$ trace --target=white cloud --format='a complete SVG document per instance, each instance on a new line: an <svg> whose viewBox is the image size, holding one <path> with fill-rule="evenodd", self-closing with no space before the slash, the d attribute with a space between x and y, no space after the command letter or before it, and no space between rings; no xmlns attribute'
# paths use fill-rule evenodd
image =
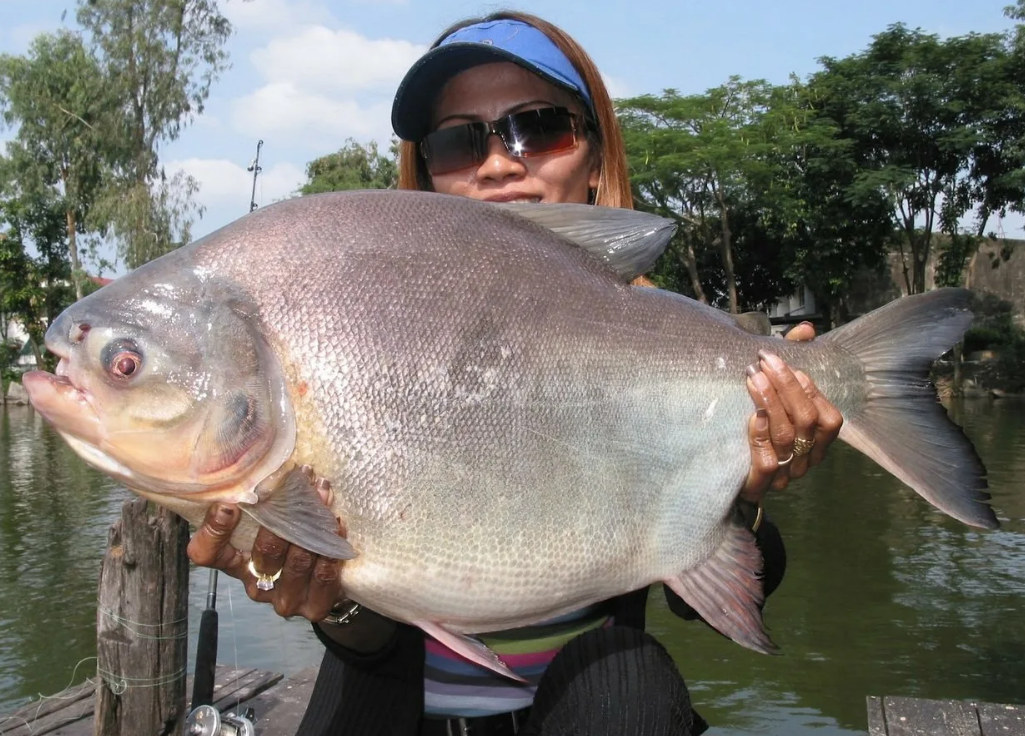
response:
<svg viewBox="0 0 1025 736"><path fill-rule="evenodd" d="M234 100L231 105L231 123L237 131L251 131L255 123L265 138L271 135L286 136L309 147L334 149L349 137L365 142L372 139L384 145L391 138L390 111L392 97L401 77L427 47L406 41L387 38L371 39L347 29L314 24L275 38L250 54L250 60L264 82L259 88Z"/></svg>
<svg viewBox="0 0 1025 736"><path fill-rule="evenodd" d="M226 159L211 159L190 158L168 162L166 166L169 173L184 171L194 177L201 184L196 200L211 212L216 212L226 205L232 207L237 214L245 211L252 188L252 174L245 167ZM268 167L262 166L257 182L257 203L267 204L290 196L297 190L304 178L304 172L292 163L281 163Z"/></svg>
<svg viewBox="0 0 1025 736"><path fill-rule="evenodd" d="M298 88L291 82L279 82L267 85L233 102L232 121L237 130L252 130L253 121L258 121L261 134L265 139L275 135L288 136L313 147L340 147L345 138L352 137L364 142L374 139L384 146L391 136L390 115L391 102L378 102L364 106L354 99L317 94Z"/></svg>
<svg viewBox="0 0 1025 736"><path fill-rule="evenodd" d="M331 29L321 25L309 27L287 37L274 39L266 46L253 52L250 59L267 82L301 84L305 88L320 92L345 92L386 88L394 88L413 63L425 52L427 47L402 40L388 39L369 39L347 29Z"/></svg>
<svg viewBox="0 0 1025 736"><path fill-rule="evenodd" d="M335 22L330 9L322 3L311 0L232 0L222 5L222 12L238 31L279 31L284 28L313 24L331 24Z"/></svg>

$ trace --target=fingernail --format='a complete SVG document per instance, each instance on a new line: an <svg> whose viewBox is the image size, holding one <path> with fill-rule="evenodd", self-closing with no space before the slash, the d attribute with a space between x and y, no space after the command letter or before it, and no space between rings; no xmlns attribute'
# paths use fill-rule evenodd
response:
<svg viewBox="0 0 1025 736"><path fill-rule="evenodd" d="M757 365L753 364L746 367L746 371L748 375L753 377L761 370Z"/></svg>
<svg viewBox="0 0 1025 736"><path fill-rule="evenodd" d="M801 326L805 326L814 327L813 323L809 321L803 321L798 325Z"/></svg>
<svg viewBox="0 0 1025 736"><path fill-rule="evenodd" d="M762 407L758 407L756 412L757 417L767 419L768 413L766 409Z"/></svg>
<svg viewBox="0 0 1025 736"><path fill-rule="evenodd" d="M766 409L762 408L758 408L756 411L755 428L758 432L767 431L768 427L768 414Z"/></svg>
<svg viewBox="0 0 1025 736"><path fill-rule="evenodd" d="M749 373L749 379L758 390L762 392L766 390L770 387L770 382L766 375L760 371Z"/></svg>
<svg viewBox="0 0 1025 736"><path fill-rule="evenodd" d="M783 361L776 355L766 350L762 349L757 352L760 358L774 370L781 370L784 366Z"/></svg>

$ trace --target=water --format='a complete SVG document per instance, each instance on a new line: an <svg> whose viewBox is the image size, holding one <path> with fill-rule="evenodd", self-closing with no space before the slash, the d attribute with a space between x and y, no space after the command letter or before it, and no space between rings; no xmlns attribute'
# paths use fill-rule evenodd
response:
<svg viewBox="0 0 1025 736"><path fill-rule="evenodd" d="M1003 529L979 533L943 516L853 450L836 446L823 466L769 501L769 512L784 532L789 558L786 579L765 608L766 622L784 654L778 657L759 656L725 640L700 623L680 621L669 613L660 592L650 596L649 628L670 649L690 685L696 705L718 735L779 734L830 736L866 732L865 695L875 694L1025 703L1025 401L969 402L954 409L990 469L990 484ZM0 666L0 713L38 696L52 694L95 673L95 587L108 529L128 494L83 465L31 409L12 407L0 412ZM221 623L219 661L291 673L319 661L321 648L303 621L283 621L265 606L250 603L240 584L221 575L218 602ZM190 609L192 645L206 593L207 571L193 571Z"/></svg>

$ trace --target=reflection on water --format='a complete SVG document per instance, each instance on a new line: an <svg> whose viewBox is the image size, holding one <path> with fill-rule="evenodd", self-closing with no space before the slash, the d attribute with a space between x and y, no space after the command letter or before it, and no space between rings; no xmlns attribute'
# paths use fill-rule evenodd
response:
<svg viewBox="0 0 1025 736"><path fill-rule="evenodd" d="M40 695L49 695L95 674L95 632L97 583L109 527L130 495L104 476L87 467L33 410L23 407L0 408L0 549L3 555L3 579L0 588L0 714ZM221 575L218 593L221 662L292 672L319 661L319 643L301 621L285 621L249 600L238 583ZM191 657L200 615L206 603L208 571L195 569L191 577L190 606Z"/></svg>
<svg viewBox="0 0 1025 736"><path fill-rule="evenodd" d="M660 594L651 596L650 627L679 662L700 712L715 725L714 734L852 734L866 731L864 696L872 694L1025 702L1025 436L1025 402L970 402L954 410L989 467L991 489L1003 529L982 533L948 519L851 449L837 446L823 466L770 501L770 512L783 531L790 559L785 583L766 605L766 621L783 655L773 658L753 654L697 623L680 621L669 613ZM127 495L87 467L27 408L10 408L0 414L0 546L5 556L5 577L0 592L0 713L40 693L51 694L94 672L95 586L108 528ZM247 599L240 585L222 576L218 599L221 627L219 661L291 672L319 661L320 647L303 622L283 620ZM193 573L190 615L193 639L206 594L206 570Z"/></svg>
<svg viewBox="0 0 1025 736"><path fill-rule="evenodd" d="M957 414L988 466L993 501L1004 528L996 532L978 532L942 515L852 449L836 446L823 466L770 501L771 514L783 531L789 558L786 580L766 606L766 621L783 655L765 658L742 649L709 631L683 625L658 604L652 612L653 623L691 683L695 701L720 734L816 733L825 734L865 733L865 695L899 695L933 698L971 698L999 702L1025 702L1025 498L1022 470L1025 463L1025 402L968 402Z"/></svg>

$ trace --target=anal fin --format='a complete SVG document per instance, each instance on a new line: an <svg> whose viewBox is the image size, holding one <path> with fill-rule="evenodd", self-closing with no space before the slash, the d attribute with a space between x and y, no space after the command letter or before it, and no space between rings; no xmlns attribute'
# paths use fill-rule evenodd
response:
<svg viewBox="0 0 1025 736"><path fill-rule="evenodd" d="M424 621L412 621L414 625L453 651L472 662L518 682L527 683L528 681L508 668L493 651L481 642L468 636L450 631L440 624Z"/></svg>
<svg viewBox="0 0 1025 736"><path fill-rule="evenodd" d="M322 502L314 481L302 468L295 468L287 474L283 481L275 488L258 491L259 500L255 505L240 504L240 508L264 527L289 542L319 555L333 559L346 560L355 558L356 554L349 542L339 534L338 521L327 506Z"/></svg>
<svg viewBox="0 0 1025 736"><path fill-rule="evenodd" d="M761 580L762 557L750 531L738 524L730 524L724 543L712 556L700 565L682 572L663 581L701 616L704 621L724 635L745 647L764 654L777 653L777 647L768 636L762 620L760 606L764 598Z"/></svg>

